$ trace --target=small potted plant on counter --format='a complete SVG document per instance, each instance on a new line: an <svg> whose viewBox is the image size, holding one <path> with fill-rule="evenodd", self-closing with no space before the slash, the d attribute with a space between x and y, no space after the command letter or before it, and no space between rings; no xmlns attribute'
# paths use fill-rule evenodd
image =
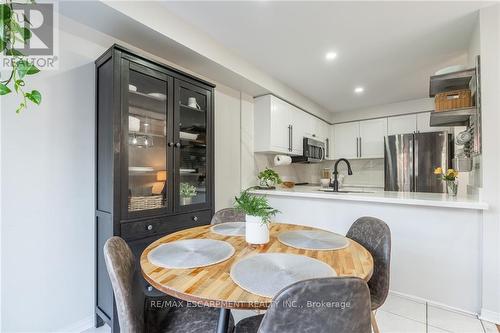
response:
<svg viewBox="0 0 500 333"><path fill-rule="evenodd" d="M269 242L269 223L271 222L271 218L280 212L270 206L266 197L257 195L252 195L246 190L241 193L239 197L235 197L235 208L240 211L246 214L246 228L245 235L247 243L254 244L265 244Z"/></svg>
<svg viewBox="0 0 500 333"><path fill-rule="evenodd" d="M441 167L437 167L434 171L434 174L438 175L442 180L446 182L447 189L447 193L451 196L456 196L458 191L458 171L457 171L453 169L448 169L445 173L444 171Z"/></svg>
<svg viewBox="0 0 500 333"><path fill-rule="evenodd" d="M265 170L260 172L258 176L259 182L259 188L262 189L275 189L275 185L280 184L282 182L278 173L271 169L267 168Z"/></svg>
<svg viewBox="0 0 500 333"><path fill-rule="evenodd" d="M192 198L196 196L197 194L197 190L195 186L191 185L188 183L180 183L180 189L181 205L188 205L192 203Z"/></svg>

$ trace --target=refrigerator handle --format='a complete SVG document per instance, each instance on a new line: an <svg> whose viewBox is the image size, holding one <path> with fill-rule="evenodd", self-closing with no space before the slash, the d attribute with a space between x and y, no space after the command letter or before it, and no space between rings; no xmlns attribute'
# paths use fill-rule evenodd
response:
<svg viewBox="0 0 500 333"><path fill-rule="evenodd" d="M418 176L418 166L419 160L418 162L419 142L418 137L417 135L413 135L414 145L413 154L413 183L412 190L413 192L417 192Z"/></svg>
<svg viewBox="0 0 500 333"><path fill-rule="evenodd" d="M360 138L356 137L356 157L359 157L359 139Z"/></svg>
<svg viewBox="0 0 500 333"><path fill-rule="evenodd" d="M359 138L359 156L361 159L362 155L362 140L361 142L362 138L360 136Z"/></svg>

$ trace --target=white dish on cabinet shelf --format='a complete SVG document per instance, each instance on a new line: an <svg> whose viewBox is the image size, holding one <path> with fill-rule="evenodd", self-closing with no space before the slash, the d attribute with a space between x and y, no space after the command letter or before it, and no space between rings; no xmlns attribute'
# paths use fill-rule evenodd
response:
<svg viewBox="0 0 500 333"><path fill-rule="evenodd" d="M152 167L129 167L129 172L153 172L154 170L154 168Z"/></svg>
<svg viewBox="0 0 500 333"><path fill-rule="evenodd" d="M136 117L131 116L130 115L128 119L129 121L129 132L138 132L140 129L140 119Z"/></svg>
<svg viewBox="0 0 500 333"><path fill-rule="evenodd" d="M149 96L156 98L163 101L167 98L165 94L159 93L148 93Z"/></svg>

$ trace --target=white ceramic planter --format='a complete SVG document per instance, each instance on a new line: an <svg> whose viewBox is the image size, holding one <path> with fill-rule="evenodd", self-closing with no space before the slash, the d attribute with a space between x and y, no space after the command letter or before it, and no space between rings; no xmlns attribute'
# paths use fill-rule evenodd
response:
<svg viewBox="0 0 500 333"><path fill-rule="evenodd" d="M190 205L192 202L192 197L181 197L181 205Z"/></svg>
<svg viewBox="0 0 500 333"><path fill-rule="evenodd" d="M246 242L252 244L265 244L269 242L269 229L268 224L262 222L262 218L257 216L246 215L246 225L245 232Z"/></svg>

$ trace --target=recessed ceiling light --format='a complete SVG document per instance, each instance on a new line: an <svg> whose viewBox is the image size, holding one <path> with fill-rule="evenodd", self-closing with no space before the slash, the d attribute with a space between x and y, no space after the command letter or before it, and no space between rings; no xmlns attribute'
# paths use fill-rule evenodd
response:
<svg viewBox="0 0 500 333"><path fill-rule="evenodd" d="M337 53L335 52L327 52L325 56L326 60L332 60L336 58L337 57Z"/></svg>
<svg viewBox="0 0 500 333"><path fill-rule="evenodd" d="M355 88L354 91L356 94L360 94L364 92L364 88L360 86L359 86Z"/></svg>

